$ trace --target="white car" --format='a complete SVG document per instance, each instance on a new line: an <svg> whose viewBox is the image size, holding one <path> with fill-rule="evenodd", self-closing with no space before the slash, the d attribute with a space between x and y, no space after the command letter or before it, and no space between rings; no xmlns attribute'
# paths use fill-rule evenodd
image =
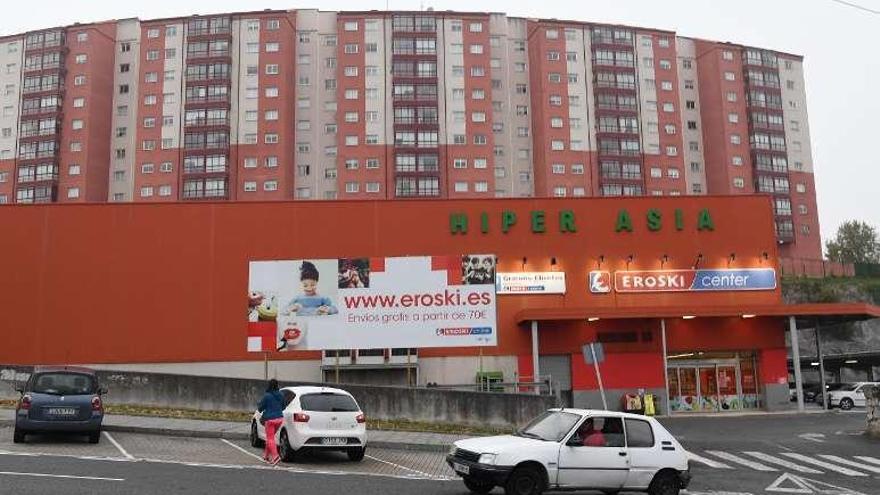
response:
<svg viewBox="0 0 880 495"><path fill-rule="evenodd" d="M466 439L455 442L446 459L451 468L461 477L471 493L486 494L496 486L503 487L507 495L537 495L546 490L596 490L607 493L623 491L643 491L653 495L676 495L689 484L691 478L687 453L675 438L655 419L643 416L609 411L562 408L548 410L513 435Z"/></svg>
<svg viewBox="0 0 880 495"><path fill-rule="evenodd" d="M341 389L322 387L304 386L302 387L287 387L279 389L285 400L282 424L279 428L276 437L280 457L286 462L296 461L306 452L312 450L332 450L345 451L351 461L360 461L364 458L366 447L366 422L364 414L351 394ZM260 423L261 412L255 411L252 420L250 438L251 446L262 447L265 441L265 428Z"/></svg>
<svg viewBox="0 0 880 495"><path fill-rule="evenodd" d="M829 392L829 408L839 407L843 410L851 410L854 406L865 407L866 401L864 390L864 386L880 386L880 382L857 382Z"/></svg>

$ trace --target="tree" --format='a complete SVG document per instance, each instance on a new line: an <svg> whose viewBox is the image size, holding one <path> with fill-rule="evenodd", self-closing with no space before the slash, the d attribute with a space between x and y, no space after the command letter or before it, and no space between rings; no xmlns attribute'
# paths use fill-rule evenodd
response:
<svg viewBox="0 0 880 495"><path fill-rule="evenodd" d="M864 222L853 220L842 223L834 238L826 242L826 255L828 259L843 263L880 263L880 242L878 236L877 229Z"/></svg>

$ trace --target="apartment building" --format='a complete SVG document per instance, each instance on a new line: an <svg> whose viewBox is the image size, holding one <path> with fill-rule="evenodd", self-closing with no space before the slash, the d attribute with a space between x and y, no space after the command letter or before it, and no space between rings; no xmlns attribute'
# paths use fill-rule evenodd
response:
<svg viewBox="0 0 880 495"><path fill-rule="evenodd" d="M764 193L772 198L782 256L819 259L821 250L801 57L766 49L684 37L670 31L584 22L514 18L498 13L431 12L330 12L306 10L246 12L152 20L129 19L51 29L0 38L0 203L229 200L240 201L429 198L640 196Z"/></svg>

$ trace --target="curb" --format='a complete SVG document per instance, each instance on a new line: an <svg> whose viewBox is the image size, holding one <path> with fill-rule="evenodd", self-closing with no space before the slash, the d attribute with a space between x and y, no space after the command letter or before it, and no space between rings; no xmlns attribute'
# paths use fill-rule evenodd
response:
<svg viewBox="0 0 880 495"><path fill-rule="evenodd" d="M229 440L249 440L249 433L226 431L189 430L108 424L101 426L103 430L110 432L135 433L179 437L228 439ZM449 449L448 445L383 441L370 441L368 436L367 446L374 448L400 450L442 453L446 453ZM14 420L0 419L0 426L14 426Z"/></svg>

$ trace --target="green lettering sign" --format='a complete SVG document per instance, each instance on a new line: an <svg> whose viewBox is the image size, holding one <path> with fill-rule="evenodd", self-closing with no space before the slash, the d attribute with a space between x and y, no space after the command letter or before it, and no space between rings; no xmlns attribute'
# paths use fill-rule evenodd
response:
<svg viewBox="0 0 880 495"><path fill-rule="evenodd" d="M710 213L708 209L702 209L699 214L698 221L698 231L707 230L714 231L714 223L711 217Z"/></svg>
<svg viewBox="0 0 880 495"><path fill-rule="evenodd" d="M531 227L533 233L544 233L546 229L545 220L545 212L540 210L531 211Z"/></svg>
<svg viewBox="0 0 880 495"><path fill-rule="evenodd" d="M674 209L675 224L676 230L680 231L684 229L684 217L682 209Z"/></svg>
<svg viewBox="0 0 880 495"><path fill-rule="evenodd" d="M561 210L559 216L560 232L565 233L569 232L574 233L577 231L575 225L575 219L574 212L570 210Z"/></svg>
<svg viewBox="0 0 880 495"><path fill-rule="evenodd" d="M481 232L485 234L489 232L489 217L488 213L484 212L482 213L481 214Z"/></svg>
<svg viewBox="0 0 880 495"><path fill-rule="evenodd" d="M468 219L466 214L456 213L452 213L449 220L450 222L450 230L452 235L459 233L466 234L468 230Z"/></svg>
<svg viewBox="0 0 880 495"><path fill-rule="evenodd" d="M615 231L618 232L624 231L633 232L632 220L627 210L623 209L625 210L620 210L617 219Z"/></svg>
<svg viewBox="0 0 880 495"><path fill-rule="evenodd" d="M510 229L516 222L517 217L515 212L507 210L502 212L502 232L507 233Z"/></svg>
<svg viewBox="0 0 880 495"><path fill-rule="evenodd" d="M652 231L656 231L660 230L662 222L661 221L662 216L660 211L656 209L649 209L647 215L647 223L648 229Z"/></svg>

